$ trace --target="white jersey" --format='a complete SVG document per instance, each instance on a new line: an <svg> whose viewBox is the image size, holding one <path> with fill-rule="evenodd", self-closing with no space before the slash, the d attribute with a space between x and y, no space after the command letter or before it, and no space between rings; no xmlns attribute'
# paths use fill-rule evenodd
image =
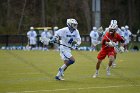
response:
<svg viewBox="0 0 140 93"><path fill-rule="evenodd" d="M27 34L28 38L36 38L37 34L36 35L36 31L28 31Z"/></svg>
<svg viewBox="0 0 140 93"><path fill-rule="evenodd" d="M41 33L40 41L45 45L48 45L49 44L49 40L52 35L49 33L51 32L45 31Z"/></svg>
<svg viewBox="0 0 140 93"><path fill-rule="evenodd" d="M96 40L97 41L99 37L99 35L97 31L93 31L93 29L90 34L90 36L92 40Z"/></svg>
<svg viewBox="0 0 140 93"><path fill-rule="evenodd" d="M130 30L124 30L124 37L125 39L129 39L129 37L132 33L131 34Z"/></svg>
<svg viewBox="0 0 140 93"><path fill-rule="evenodd" d="M91 44L95 46L100 43L98 40L99 39L99 35L97 31L92 30L90 34L91 40Z"/></svg>
<svg viewBox="0 0 140 93"><path fill-rule="evenodd" d="M67 46L71 47L73 42L75 41L75 43L76 41L79 46L81 43L81 38L78 30L76 29L75 31L71 32L68 27L63 27L65 28L59 29L60 30L56 31L55 36L57 36L61 38L61 39L60 43ZM63 47L64 47L64 46L63 45ZM65 48L66 48L66 47L65 46Z"/></svg>
<svg viewBox="0 0 140 93"><path fill-rule="evenodd" d="M49 33L51 32L45 31L41 33L41 37L44 38L50 38L52 35Z"/></svg>
<svg viewBox="0 0 140 93"><path fill-rule="evenodd" d="M28 40L29 44L34 44L32 45L36 44L36 37L37 35L35 31L28 31L27 34L27 36L29 40L29 42Z"/></svg>
<svg viewBox="0 0 140 93"><path fill-rule="evenodd" d="M124 37L124 34L123 29L122 31L119 27L117 31L117 32L120 36Z"/></svg>
<svg viewBox="0 0 140 93"><path fill-rule="evenodd" d="M56 31L55 35L56 37L60 37L61 38L60 43L63 44L62 46L61 44L60 47L60 55L63 60L70 60L68 59L72 56L71 52L71 49L67 47L63 46L64 45L68 46L71 47L72 47L72 43L75 41L79 46L81 43L81 38L78 30L76 29L75 31L71 32L68 27L63 27L65 28L60 29L57 31Z"/></svg>
<svg viewBox="0 0 140 93"><path fill-rule="evenodd" d="M124 30L124 34L125 44L128 44L130 40L130 35L133 34L129 31L131 30Z"/></svg>

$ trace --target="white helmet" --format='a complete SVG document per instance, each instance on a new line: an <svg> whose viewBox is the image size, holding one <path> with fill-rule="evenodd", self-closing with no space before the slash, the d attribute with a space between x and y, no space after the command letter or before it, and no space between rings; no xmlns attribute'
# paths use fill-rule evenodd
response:
<svg viewBox="0 0 140 93"><path fill-rule="evenodd" d="M97 30L97 28L95 27L93 27L93 30Z"/></svg>
<svg viewBox="0 0 140 93"><path fill-rule="evenodd" d="M128 29L130 27L126 25L125 28Z"/></svg>
<svg viewBox="0 0 140 93"><path fill-rule="evenodd" d="M116 24L117 26L117 20L111 20L110 24Z"/></svg>
<svg viewBox="0 0 140 93"><path fill-rule="evenodd" d="M35 27L30 27L30 30L33 30L34 28Z"/></svg>
<svg viewBox="0 0 140 93"><path fill-rule="evenodd" d="M58 27L56 26L52 29L54 30L58 30Z"/></svg>
<svg viewBox="0 0 140 93"><path fill-rule="evenodd" d="M122 25L121 30L125 30L125 26L124 28Z"/></svg>
<svg viewBox="0 0 140 93"><path fill-rule="evenodd" d="M74 19L72 18L68 19L67 20L67 26L74 29L77 29L78 22Z"/></svg>
<svg viewBox="0 0 140 93"><path fill-rule="evenodd" d="M116 24L110 24L109 27L109 29L115 29L115 31L118 27L118 25Z"/></svg>

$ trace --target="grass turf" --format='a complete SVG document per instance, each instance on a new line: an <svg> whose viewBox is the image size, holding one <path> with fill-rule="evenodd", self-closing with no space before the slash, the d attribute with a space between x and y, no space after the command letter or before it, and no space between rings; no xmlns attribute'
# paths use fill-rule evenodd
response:
<svg viewBox="0 0 140 93"><path fill-rule="evenodd" d="M111 75L110 77L106 76L106 66L108 62L107 58L103 61L100 70L100 77L94 79L92 76L95 72L95 69L97 52L79 51L72 51L72 53L76 60L76 63L71 66L66 70L65 75L65 81L56 81L54 78L56 74L58 69L63 63L59 55L59 52L53 51L54 50L48 51L29 51L11 50L13 51L5 50L0 50L0 93L94 93L92 92L99 93L139 93L140 91L140 57L140 52L129 52L117 55L117 67L111 69Z"/></svg>

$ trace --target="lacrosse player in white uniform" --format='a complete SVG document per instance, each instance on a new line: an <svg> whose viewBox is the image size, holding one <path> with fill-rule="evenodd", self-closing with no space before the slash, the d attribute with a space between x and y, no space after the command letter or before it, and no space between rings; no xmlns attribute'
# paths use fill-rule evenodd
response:
<svg viewBox="0 0 140 93"><path fill-rule="evenodd" d="M116 32L119 34L123 37L124 37L124 32L125 28L122 26L120 30Z"/></svg>
<svg viewBox="0 0 140 93"><path fill-rule="evenodd" d="M34 27L30 27L30 31L27 32L28 42L28 47L29 45L31 50L32 49L36 47L37 39L36 41L37 34L35 30L34 31Z"/></svg>
<svg viewBox="0 0 140 93"><path fill-rule="evenodd" d="M96 46L100 43L98 39L99 37L99 33L98 35L97 28L95 27L92 28L94 29L90 32L91 42L91 47L94 52L96 50Z"/></svg>
<svg viewBox="0 0 140 93"><path fill-rule="evenodd" d="M46 29L44 29L44 30L41 34L40 40L43 44L43 50L48 50L47 46L49 45L50 36L51 38L52 36L48 30Z"/></svg>
<svg viewBox="0 0 140 93"><path fill-rule="evenodd" d="M67 27L65 27L61 29L60 29L56 32L54 36L54 37L49 41L53 43L54 41L54 44L57 40L60 41L60 55L62 59L64 62L64 63L59 69L57 74L55 78L57 80L65 80L62 77L64 76L64 72L68 67L68 66L72 65L75 61L75 59L72 55L71 52L71 48L73 49L77 49L77 48L81 43L81 38L78 30L77 29L78 24L76 20L72 18L68 19L67 20ZM75 43L73 46L74 41Z"/></svg>
<svg viewBox="0 0 140 93"><path fill-rule="evenodd" d="M128 45L130 41L130 37L132 34L130 31L128 26L126 24L125 28L124 33L125 44L124 42L125 46L125 50L127 53L128 49Z"/></svg>

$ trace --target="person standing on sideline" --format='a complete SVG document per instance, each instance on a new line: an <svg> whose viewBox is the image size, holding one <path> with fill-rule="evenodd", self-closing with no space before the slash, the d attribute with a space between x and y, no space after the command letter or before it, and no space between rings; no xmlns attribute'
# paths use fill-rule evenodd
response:
<svg viewBox="0 0 140 93"><path fill-rule="evenodd" d="M30 27L30 29L27 33L28 41L28 46L30 46L30 50L31 50L36 47L37 39L36 41L37 34L35 30L34 31L34 27Z"/></svg>
<svg viewBox="0 0 140 93"><path fill-rule="evenodd" d="M95 27L92 28L94 29L90 32L91 42L91 47L92 51L95 51L96 50L96 46L101 42L98 41L99 35L97 31L97 28Z"/></svg>
<svg viewBox="0 0 140 93"><path fill-rule="evenodd" d="M43 32L42 31L40 39L43 44L43 51L46 50L48 50L49 40L52 36L46 27Z"/></svg>
<svg viewBox="0 0 140 93"><path fill-rule="evenodd" d="M93 74L93 78L94 78L98 77L99 73L100 63L101 65L103 58L104 60L107 55L109 59L109 61L106 71L107 69L107 73L108 77L110 74L111 76L110 69L115 58L116 52L116 45L115 45L117 41L121 43L120 49L119 47L120 52L124 52L124 47L122 46L124 46L123 42L124 44L124 39L117 33L116 32L116 31L118 27L119 26L115 23L113 23L109 25L109 29L107 30L110 30L106 32L102 39L102 47L98 54L97 58L98 60L96 66L96 71L94 75Z"/></svg>
<svg viewBox="0 0 140 93"><path fill-rule="evenodd" d="M67 27L65 27L61 29L60 29L56 32L54 36L50 41L52 43L56 43L58 40L60 43L60 55L62 59L64 62L64 63L58 70L58 72L55 78L57 80L65 80L63 79L64 75L64 70L65 72L67 68L71 65L75 63L75 59L72 55L71 52L71 48L69 47L72 47L72 49L77 49L77 48L81 43L81 38L78 30L77 29L78 23L75 19L71 18L69 19L67 19Z"/></svg>
<svg viewBox="0 0 140 93"><path fill-rule="evenodd" d="M126 24L124 32L125 46L124 44L125 48L125 51L128 52L128 45L131 40L130 37L132 35L131 31L130 31L128 26Z"/></svg>

